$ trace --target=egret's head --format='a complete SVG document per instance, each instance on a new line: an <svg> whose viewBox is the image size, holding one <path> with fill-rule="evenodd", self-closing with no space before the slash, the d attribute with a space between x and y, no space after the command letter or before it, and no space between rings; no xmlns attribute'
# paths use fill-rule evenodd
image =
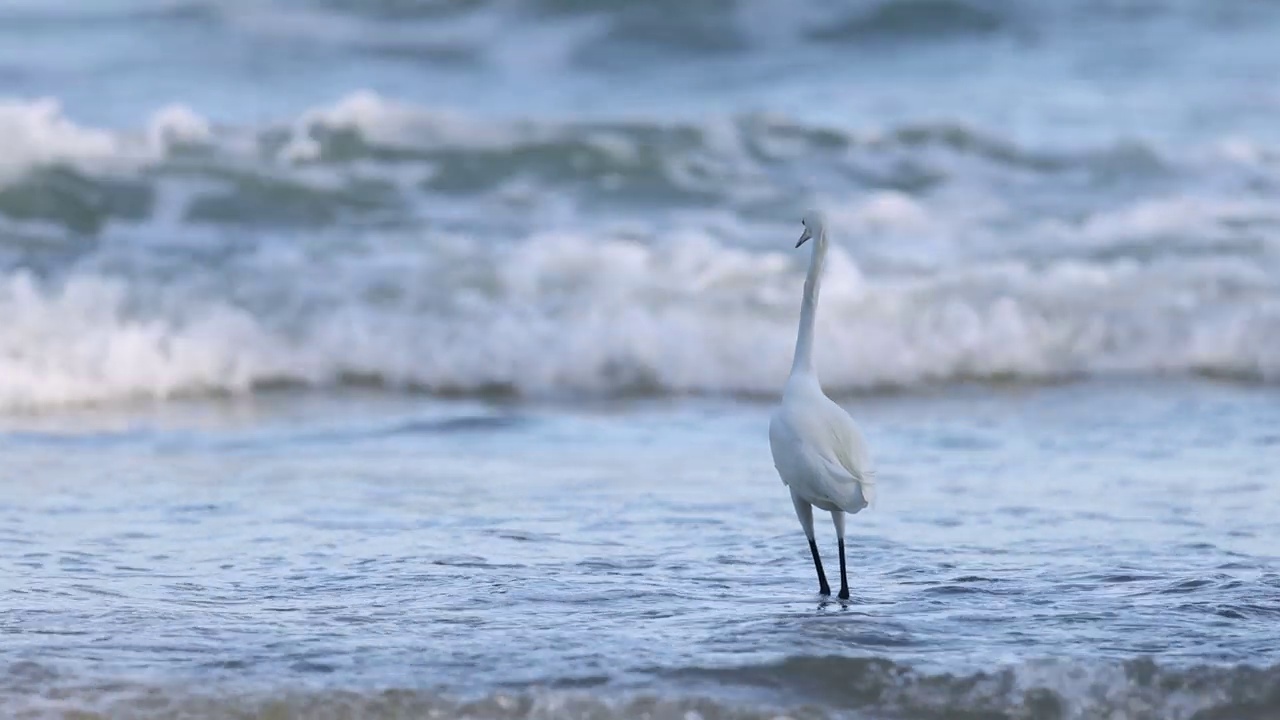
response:
<svg viewBox="0 0 1280 720"><path fill-rule="evenodd" d="M802 217L802 223L804 230L795 247L798 248L812 237L824 235L826 223L825 217L820 210L808 210Z"/></svg>

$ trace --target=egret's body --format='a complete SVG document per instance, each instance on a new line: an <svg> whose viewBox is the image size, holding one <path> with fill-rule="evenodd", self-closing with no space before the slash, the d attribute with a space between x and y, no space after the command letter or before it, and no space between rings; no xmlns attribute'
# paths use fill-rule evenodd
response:
<svg viewBox="0 0 1280 720"><path fill-rule="evenodd" d="M797 516L808 539L822 594L830 594L814 535L813 507L831 512L838 540L841 576L840 599L849 598L844 542L845 515L859 512L874 499L874 487L866 446L856 425L847 412L823 393L813 365L812 354L815 315L828 241L825 222L819 213L809 212L803 222L805 229L796 247L815 237L803 298L800 323L792 369L785 386L781 403L772 416L769 430L770 444L775 466L783 483L789 487Z"/></svg>

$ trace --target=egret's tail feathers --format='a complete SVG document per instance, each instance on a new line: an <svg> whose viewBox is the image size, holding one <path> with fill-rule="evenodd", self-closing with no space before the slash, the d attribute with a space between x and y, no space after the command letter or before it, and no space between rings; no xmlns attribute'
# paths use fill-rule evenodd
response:
<svg viewBox="0 0 1280 720"><path fill-rule="evenodd" d="M874 482L869 481L863 476L855 476L855 481L844 486L841 490L839 498L835 500L835 504L847 513L853 514L873 504L875 499L875 493Z"/></svg>
<svg viewBox="0 0 1280 720"><path fill-rule="evenodd" d="M865 506L874 507L876 496L876 487L875 472L872 470L867 470L860 473L858 479L858 483L862 498L865 502Z"/></svg>
<svg viewBox="0 0 1280 720"><path fill-rule="evenodd" d="M836 488L829 490L829 500L849 514L855 513L870 505L874 499L874 472L861 470L851 463L847 464L827 459L826 464L832 478L836 479Z"/></svg>
<svg viewBox="0 0 1280 720"><path fill-rule="evenodd" d="M876 496L875 484L872 473L867 473L861 485L862 495L868 506L874 507Z"/></svg>

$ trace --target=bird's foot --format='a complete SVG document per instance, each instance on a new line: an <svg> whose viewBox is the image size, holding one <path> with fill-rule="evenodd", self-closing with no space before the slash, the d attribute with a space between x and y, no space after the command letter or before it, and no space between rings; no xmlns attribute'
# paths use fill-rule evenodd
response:
<svg viewBox="0 0 1280 720"><path fill-rule="evenodd" d="M842 600L848 600L850 597L850 593L848 587L842 587L838 594L838 598Z"/></svg>
<svg viewBox="0 0 1280 720"><path fill-rule="evenodd" d="M831 594L831 590L829 586L825 584L821 584L819 591L819 595L828 596Z"/></svg>

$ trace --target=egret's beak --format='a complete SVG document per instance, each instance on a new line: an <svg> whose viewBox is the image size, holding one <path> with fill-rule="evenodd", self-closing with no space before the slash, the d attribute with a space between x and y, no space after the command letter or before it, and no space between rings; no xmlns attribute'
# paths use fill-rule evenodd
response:
<svg viewBox="0 0 1280 720"><path fill-rule="evenodd" d="M794 247L798 248L802 245L812 237L812 233L807 226L799 239Z"/></svg>

